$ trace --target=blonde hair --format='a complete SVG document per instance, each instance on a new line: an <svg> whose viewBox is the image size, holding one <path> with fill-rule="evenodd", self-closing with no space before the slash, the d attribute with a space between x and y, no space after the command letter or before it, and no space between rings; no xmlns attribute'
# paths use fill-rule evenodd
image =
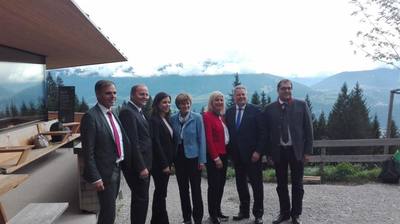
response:
<svg viewBox="0 0 400 224"><path fill-rule="evenodd" d="M215 92L212 92L209 98L208 102L207 111L211 112L214 111L215 111L215 109L213 105L213 101L218 97L222 97L224 100L224 96L222 92L218 91L213 91ZM224 114L225 110L225 103L224 101L223 107L221 113L222 114Z"/></svg>

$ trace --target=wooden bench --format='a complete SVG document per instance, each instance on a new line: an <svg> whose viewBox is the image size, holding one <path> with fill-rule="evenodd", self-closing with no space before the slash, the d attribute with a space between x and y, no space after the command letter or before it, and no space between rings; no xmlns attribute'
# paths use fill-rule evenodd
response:
<svg viewBox="0 0 400 224"><path fill-rule="evenodd" d="M20 152L20 158L19 156L17 163L16 161L16 165L19 165L26 161L27 158L30 151L34 146L35 145L27 145L25 146L14 146L0 147L0 153L7 153Z"/></svg>
<svg viewBox="0 0 400 224"><path fill-rule="evenodd" d="M74 131L48 131L52 123L57 122L53 120L48 122L42 122L20 128L4 133L0 133L0 173L6 174L11 173L42 157L55 150L79 138L81 134L75 133L77 131L73 127ZM58 142L50 142L49 146L44 148L36 149L31 145L32 139L36 134L42 134L46 136L50 136L63 135L62 141ZM68 124L72 127L78 126L79 122Z"/></svg>
<svg viewBox="0 0 400 224"><path fill-rule="evenodd" d="M68 140L68 139L72 133L69 129L68 131L50 131L42 132L39 134L45 135L52 136L50 137L59 136L63 136L62 140L59 142L64 142Z"/></svg>
<svg viewBox="0 0 400 224"><path fill-rule="evenodd" d="M67 123L63 123L63 126L66 127L70 128L73 134L78 133L79 133L80 126L80 122L71 122Z"/></svg>
<svg viewBox="0 0 400 224"><path fill-rule="evenodd" d="M68 203L30 203L22 210L15 216L8 221L7 224L49 224L54 223L57 218L58 218L64 213L68 206Z"/></svg>

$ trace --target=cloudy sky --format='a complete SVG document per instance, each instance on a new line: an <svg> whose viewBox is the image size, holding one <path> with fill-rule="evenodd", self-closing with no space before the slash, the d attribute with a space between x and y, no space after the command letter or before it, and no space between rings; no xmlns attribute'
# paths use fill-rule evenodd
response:
<svg viewBox="0 0 400 224"><path fill-rule="evenodd" d="M381 66L362 55L354 55L354 49L349 43L354 37L359 28L358 20L350 15L352 8L348 0L245 0L241 1L237 0L145 0L74 0L78 5L127 57L136 74L143 75L159 74L158 68L163 65L172 64L164 69L163 73L191 74L196 73L213 74L218 73L247 72L268 73L290 77L297 76L301 77L329 75L344 71L372 69ZM215 62L205 70L204 61Z"/></svg>

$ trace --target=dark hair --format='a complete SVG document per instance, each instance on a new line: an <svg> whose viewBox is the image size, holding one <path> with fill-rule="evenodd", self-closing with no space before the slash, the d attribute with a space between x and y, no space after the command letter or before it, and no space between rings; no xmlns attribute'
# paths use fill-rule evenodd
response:
<svg viewBox="0 0 400 224"><path fill-rule="evenodd" d="M96 82L95 87L95 93L97 94L105 87L113 85L115 86L114 82L113 82L109 80L100 80Z"/></svg>
<svg viewBox="0 0 400 224"><path fill-rule="evenodd" d="M287 79L283 79L279 81L277 85L277 89L279 92L279 89L282 83L290 83L291 88L293 88L293 84L292 84L291 80Z"/></svg>
<svg viewBox="0 0 400 224"><path fill-rule="evenodd" d="M152 106L152 116L159 116L161 111L160 112L159 106L160 102L164 99L168 97L170 100L171 102L171 96L164 92L161 92L157 93L153 101ZM166 115L166 118L169 118L170 114L170 110Z"/></svg>

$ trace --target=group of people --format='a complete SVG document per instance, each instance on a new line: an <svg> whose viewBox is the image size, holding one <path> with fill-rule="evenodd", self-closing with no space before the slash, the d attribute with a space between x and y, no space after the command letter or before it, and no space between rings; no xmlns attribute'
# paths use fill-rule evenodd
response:
<svg viewBox="0 0 400 224"><path fill-rule="evenodd" d="M171 96L164 92L157 93L154 98L150 118L143 114L143 109L149 98L148 88L144 85L136 85L131 88L130 101L122 108L117 117L111 110L116 100L117 92L115 84L111 81L99 80L94 87L98 103L86 113L81 121L81 137L84 156L84 178L96 188L98 195L100 207L98 223L113 224L115 219L116 198L119 190L121 170L131 191L131 224L145 224L149 201L149 192L150 176L153 176L154 188L151 223L156 224L169 224L166 206L167 188L172 168L174 167L178 185L184 224L202 223L204 211L201 190L201 173L206 168L208 184L207 195L209 221L214 224L218 224L229 219L222 211L221 207L229 156L235 171L236 185L240 202L238 214L233 216L233 220L250 219L250 203L249 182L253 191L253 201L252 213L256 224L263 223L264 197L261 155L265 155L275 166L280 207L279 215L272 223L277 224L291 220L292 223L301 223L300 218L302 211L304 164L311 152L313 135L309 108L305 102L292 98L292 81L284 79L277 84L278 99L263 110L247 102L247 90L242 84L233 89L234 106L225 110L225 102L224 95L218 91L211 93L206 111L202 115L191 111L192 99L189 94L181 93L176 96L175 103L180 112L171 115ZM290 203L288 188L288 168L289 166L292 186L292 203Z"/></svg>

